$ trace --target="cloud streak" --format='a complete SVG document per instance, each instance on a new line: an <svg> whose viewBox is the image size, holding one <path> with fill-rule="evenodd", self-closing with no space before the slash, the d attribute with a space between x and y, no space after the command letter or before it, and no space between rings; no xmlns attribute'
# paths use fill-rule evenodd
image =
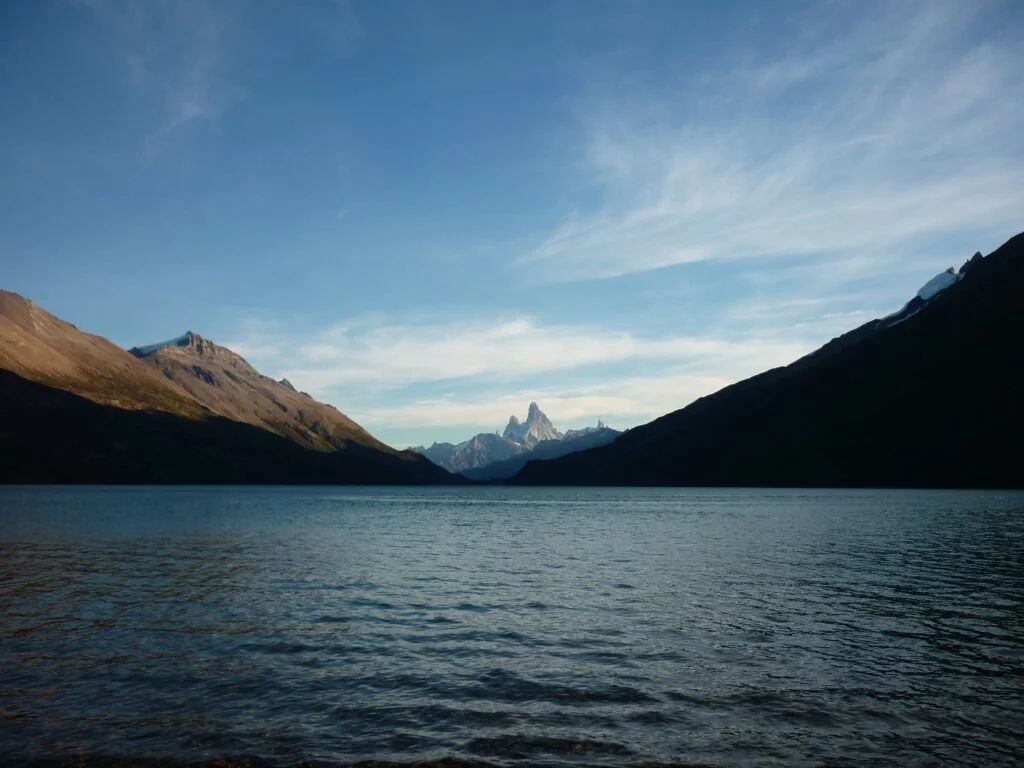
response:
<svg viewBox="0 0 1024 768"><path fill-rule="evenodd" d="M351 56L366 32L351 3L346 0L326 0L306 3L292 13L273 16L274 31L281 35L273 44L254 35L260 13L276 10L270 3L262 5L242 0L78 0L91 14L106 39L110 52L121 61L127 83L137 96L153 104L155 127L150 130L143 143L147 155L155 155L172 136L192 126L216 124L229 109L249 95L245 84L252 64L266 61L269 51L283 40L333 56ZM276 6L278 13L286 7Z"/></svg>
<svg viewBox="0 0 1024 768"><path fill-rule="evenodd" d="M514 381L528 377L577 370L593 366L638 364L647 361L670 361L695 367L706 365L720 366L739 361L758 369L792 359L808 349L806 343L750 338L740 340L693 336L653 337L588 325L543 325L526 316L488 322L413 323L367 319L351 322L305 337L265 334L237 340L228 345L242 354L259 359L313 391L360 387L395 389L415 384L486 378L492 381Z"/></svg>
<svg viewBox="0 0 1024 768"><path fill-rule="evenodd" d="M1008 233L1019 227L1024 203L1024 143L1019 130L1024 114L1024 62L1014 34L967 37L966 30L985 21L984 5L938 2L924 4L896 3L838 33L804 30L799 47L784 57L751 63L704 79L689 104L675 105L672 92L645 93L635 98L591 94L578 108L584 129L583 154L584 182L600 191L601 205L572 214L515 263L553 281L607 278L685 263L794 256L836 263L844 270L871 272L881 267L884 255L950 233Z"/></svg>
<svg viewBox="0 0 1024 768"><path fill-rule="evenodd" d="M625 376L596 384L577 386L526 387L510 392L506 390L477 392L467 397L447 396L415 399L392 406L365 405L355 402L349 414L366 425L386 425L392 428L462 428L468 436L478 430L492 430L503 425L511 414L521 414L527 403L537 400L560 427L578 427L594 423L598 418L610 420L611 425L620 428L639 424L684 406L698 397L709 394L732 382L727 378L710 374L670 372L655 376Z"/></svg>
<svg viewBox="0 0 1024 768"><path fill-rule="evenodd" d="M423 429L472 433L494 429L532 400L539 401L562 426L581 426L603 417L621 427L632 426L681 407L732 382L793 360L815 347L817 341L793 333L747 334L741 337L643 335L592 325L543 324L528 316L489 321L425 321L365 316L313 334L282 333L263 323L254 323L253 330L225 343L260 369L288 380L318 398L333 403L372 431L407 434ZM396 446L418 442L412 439L395 439Z"/></svg>
<svg viewBox="0 0 1024 768"><path fill-rule="evenodd" d="M122 2L118 0L80 0L91 12L98 26L106 36L112 53L121 60L128 84L141 97L151 99L156 106L157 124L147 139L147 151L153 152L167 137L191 124L218 119L232 102L241 97L241 91L232 81L231 45L227 39L231 28L235 25L243 7L234 0L213 3L202 0L151 0L144 3Z"/></svg>

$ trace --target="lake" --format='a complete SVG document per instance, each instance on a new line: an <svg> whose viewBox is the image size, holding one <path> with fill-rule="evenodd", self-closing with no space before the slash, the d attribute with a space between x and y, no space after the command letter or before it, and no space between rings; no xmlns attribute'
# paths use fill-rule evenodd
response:
<svg viewBox="0 0 1024 768"><path fill-rule="evenodd" d="M181 762L248 755L270 766L374 759L399 763L447 758L488 765L636 765L644 763L813 766L1019 765L1024 759L1024 494L1000 492L696 489L364 488L50 488L0 487L0 751L7 766L47 759L166 758Z"/></svg>

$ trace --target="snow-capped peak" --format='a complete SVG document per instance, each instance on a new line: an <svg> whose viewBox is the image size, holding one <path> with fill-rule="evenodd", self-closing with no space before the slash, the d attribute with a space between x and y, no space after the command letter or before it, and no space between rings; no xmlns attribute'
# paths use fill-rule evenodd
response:
<svg viewBox="0 0 1024 768"><path fill-rule="evenodd" d="M607 425L603 421L599 419L596 426L589 426L578 429L571 429L566 432L563 437L564 440L572 440L597 432L608 429Z"/></svg>
<svg viewBox="0 0 1024 768"><path fill-rule="evenodd" d="M954 284L962 277L963 273L957 274L952 267L937 275L927 282L917 293L917 297L925 301L929 301L945 289Z"/></svg>
<svg viewBox="0 0 1024 768"><path fill-rule="evenodd" d="M137 357L143 357L151 354L160 349L171 346L184 346L188 344L191 338L196 336L191 330L184 334L171 340L149 345L134 347L129 351Z"/></svg>
<svg viewBox="0 0 1024 768"><path fill-rule="evenodd" d="M532 402L529 407L527 419L521 423L513 414L502 436L507 439L529 448L544 440L561 439L562 435L552 424L545 414L541 411L536 402Z"/></svg>

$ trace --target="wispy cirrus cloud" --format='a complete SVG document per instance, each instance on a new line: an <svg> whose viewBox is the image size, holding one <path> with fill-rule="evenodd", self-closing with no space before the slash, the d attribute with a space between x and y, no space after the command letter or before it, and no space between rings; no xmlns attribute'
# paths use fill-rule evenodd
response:
<svg viewBox="0 0 1024 768"><path fill-rule="evenodd" d="M110 54L119 59L127 85L154 109L154 125L143 141L146 153L153 156L171 136L191 126L217 123L229 109L248 95L246 69L268 53L269 43L252 35L253 21L265 7L247 0L76 0L89 10L106 41ZM304 47L314 47L334 55L349 56L356 50L366 31L349 0L322 0L304 4L289 15L275 17L281 37L275 44L285 40Z"/></svg>
<svg viewBox="0 0 1024 768"><path fill-rule="evenodd" d="M591 325L541 324L529 317L511 317L506 320L426 322L397 321L380 318L361 319L303 336L262 332L232 341L227 345L315 391L360 387L393 389L421 383L487 379L508 382L544 374L563 373L593 366L638 364L644 361L674 361L694 367L741 361L753 371L790 360L807 350L807 344L792 340L771 340L752 336L741 340L694 336L648 336Z"/></svg>
<svg viewBox="0 0 1024 768"><path fill-rule="evenodd" d="M152 151L169 135L193 123L217 120L232 103L241 97L242 89L235 83L232 70L237 65L229 37L243 10L243 5L235 0L214 3L201 0L156 0L140 3L117 0L79 0L92 14L96 23L106 38L110 53L120 60L126 81L139 97L150 100L156 111L155 125L146 140L148 151Z"/></svg>
<svg viewBox="0 0 1024 768"><path fill-rule="evenodd" d="M1011 233L1020 227L1024 201L1024 139L1019 129L1024 116L1024 65L1013 29L980 35L975 28L988 22L989 3L934 2L880 4L848 25L801 29L788 53L701 76L701 84L687 83L688 102L676 104L672 90L591 91L578 107L584 131L582 159L583 181L599 192L600 204L574 212L517 263L548 280L563 281L611 277L691 262L801 255L835 267L837 283L845 273L872 273L891 261L882 255L950 233Z"/></svg>
<svg viewBox="0 0 1024 768"><path fill-rule="evenodd" d="M725 376L703 373L670 371L662 374L646 376L624 376L606 381L575 386L561 385L475 391L465 397L452 393L433 398L423 397L388 406L353 399L347 412L361 423L371 426L384 425L391 429L460 429L467 437L475 432L492 430L505 424L509 416L515 414L522 418L528 403L535 401L542 405L548 415L562 428L574 428L593 424L599 418L620 429L643 423L677 409L732 382ZM413 443L414 439L399 439L395 443L403 446Z"/></svg>

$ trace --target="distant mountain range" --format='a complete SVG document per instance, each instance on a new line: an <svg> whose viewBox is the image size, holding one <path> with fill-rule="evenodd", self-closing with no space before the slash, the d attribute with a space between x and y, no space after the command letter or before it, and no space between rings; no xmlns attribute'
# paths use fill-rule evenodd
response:
<svg viewBox="0 0 1024 768"><path fill-rule="evenodd" d="M600 421L598 426L568 432L560 439L550 439L539 442L531 449L514 456L477 467L465 470L461 474L472 480L481 481L500 481L512 478L529 462L544 461L577 452L609 444L618 438L622 432L606 427Z"/></svg>
<svg viewBox="0 0 1024 768"><path fill-rule="evenodd" d="M339 411L256 371L242 357L191 332L165 343L125 351L101 337L86 334L16 294L0 290L0 448L5 459L0 464L0 482L223 483L425 483L454 482L458 479L414 453L397 451L380 442Z"/></svg>
<svg viewBox="0 0 1024 768"><path fill-rule="evenodd" d="M526 420L521 422L512 414L503 433L481 433L459 444L435 443L428 448L421 446L410 449L425 456L440 467L476 480L492 480L509 478L519 471L527 461L545 459L609 443L621 433L606 427L600 420L597 426L560 433L535 402L531 402Z"/></svg>
<svg viewBox="0 0 1024 768"><path fill-rule="evenodd" d="M855 329L800 360L740 382L626 433L609 445L545 461L528 463L513 481L524 484L926 487L1024 487L1024 367L1019 358L1024 346L1024 237L1021 233L985 258L978 253L958 270L951 269L933 278L898 312Z"/></svg>

